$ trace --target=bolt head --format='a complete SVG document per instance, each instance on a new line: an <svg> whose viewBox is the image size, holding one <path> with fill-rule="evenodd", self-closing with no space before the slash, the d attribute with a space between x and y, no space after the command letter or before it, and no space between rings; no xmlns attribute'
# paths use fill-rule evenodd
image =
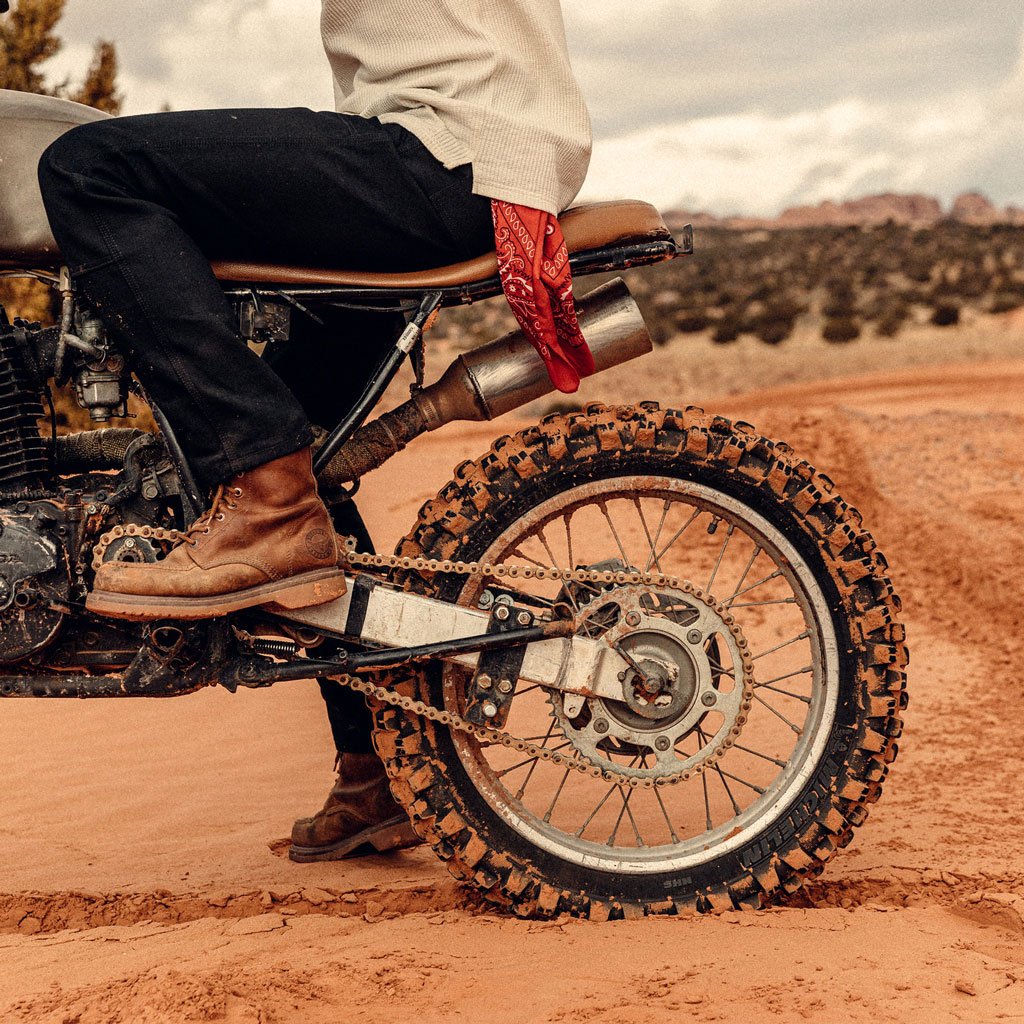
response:
<svg viewBox="0 0 1024 1024"><path fill-rule="evenodd" d="M498 712L497 706L492 701L486 701L482 706L483 715L487 718L493 718L497 716Z"/></svg>
<svg viewBox="0 0 1024 1024"><path fill-rule="evenodd" d="M710 707L717 703L717 697L715 693L709 691L703 694L701 701L704 706Z"/></svg>
<svg viewBox="0 0 1024 1024"><path fill-rule="evenodd" d="M511 693L513 686L512 682L508 679L501 679L498 684L498 691L503 694Z"/></svg>
<svg viewBox="0 0 1024 1024"><path fill-rule="evenodd" d="M501 604L495 611L495 616L498 621L506 621L509 617L510 612L507 606Z"/></svg>
<svg viewBox="0 0 1024 1024"><path fill-rule="evenodd" d="M594 722L594 731L600 734L603 734L607 732L609 728L609 722L601 717Z"/></svg>
<svg viewBox="0 0 1024 1024"><path fill-rule="evenodd" d="M531 615L525 611L520 611L517 616L517 622L519 625L524 627L529 625L531 621Z"/></svg>
<svg viewBox="0 0 1024 1024"><path fill-rule="evenodd" d="M637 626L640 622L640 615L636 612L629 612L626 616L626 623L630 626Z"/></svg>
<svg viewBox="0 0 1024 1024"><path fill-rule="evenodd" d="M621 671L617 673L617 677L620 682L624 682L626 679L626 671Z"/></svg>
<svg viewBox="0 0 1024 1024"><path fill-rule="evenodd" d="M481 673L477 679L477 685L479 689L488 690L492 685L492 680L488 673Z"/></svg>
<svg viewBox="0 0 1024 1024"><path fill-rule="evenodd" d="M478 606L482 609L488 609L494 605L494 594L489 590L485 590L480 596L478 603Z"/></svg>
<svg viewBox="0 0 1024 1024"><path fill-rule="evenodd" d="M699 629L690 629L687 634L687 641L691 644L699 644L703 639L703 635Z"/></svg>
<svg viewBox="0 0 1024 1024"><path fill-rule="evenodd" d="M655 746L657 750L663 752L669 749L671 742L668 736L658 736L655 741Z"/></svg>

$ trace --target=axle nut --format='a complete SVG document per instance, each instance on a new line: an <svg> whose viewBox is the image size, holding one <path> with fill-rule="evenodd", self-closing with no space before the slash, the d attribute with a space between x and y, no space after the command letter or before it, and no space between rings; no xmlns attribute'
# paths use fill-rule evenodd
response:
<svg viewBox="0 0 1024 1024"><path fill-rule="evenodd" d="M485 701L482 706L482 712L485 717L490 719L496 717L498 713L498 708L492 701Z"/></svg>
<svg viewBox="0 0 1024 1024"><path fill-rule="evenodd" d="M520 611L517 616L517 624L523 627L529 626L531 621L531 617L529 613L525 611Z"/></svg>
<svg viewBox="0 0 1024 1024"><path fill-rule="evenodd" d="M502 678L498 684L498 691L503 694L507 694L511 692L513 688L512 682L508 679Z"/></svg>
<svg viewBox="0 0 1024 1024"><path fill-rule="evenodd" d="M477 685L479 689L484 690L490 689L492 685L492 678L486 673L481 673L477 679Z"/></svg>
<svg viewBox="0 0 1024 1024"><path fill-rule="evenodd" d="M499 605L494 612L496 620L505 621L509 618L510 613L508 607L504 605Z"/></svg>

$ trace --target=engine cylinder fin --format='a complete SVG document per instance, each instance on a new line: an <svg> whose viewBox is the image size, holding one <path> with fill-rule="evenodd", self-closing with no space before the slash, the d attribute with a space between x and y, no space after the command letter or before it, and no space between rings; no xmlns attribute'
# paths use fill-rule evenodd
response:
<svg viewBox="0 0 1024 1024"><path fill-rule="evenodd" d="M39 430L38 421L44 414L38 397L29 387L27 374L17 347L7 330L0 330L0 489L10 493L39 487L49 468L49 461L46 443Z"/></svg>

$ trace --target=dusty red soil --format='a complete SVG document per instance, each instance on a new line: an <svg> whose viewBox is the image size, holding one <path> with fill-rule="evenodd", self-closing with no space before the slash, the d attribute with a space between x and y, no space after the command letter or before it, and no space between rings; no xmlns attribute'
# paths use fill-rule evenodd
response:
<svg viewBox="0 0 1024 1024"><path fill-rule="evenodd" d="M828 472L863 515L887 555L904 601L912 653L910 705L901 753L883 798L854 842L791 907L702 919L652 919L611 924L521 922L482 909L425 850L332 865L296 866L279 855L293 816L317 807L331 775L328 729L315 687L295 682L261 693L210 692L168 702L76 703L6 702L0 709L0 761L5 797L0 823L0 1021L58 1024L150 1024L154 1022L588 1021L626 1024L695 1018L712 1021L995 1021L1024 1015L1024 821L1020 813L1024 700L1020 683L1024 531L1024 361L926 368L731 396L707 405L787 440ZM454 427L424 440L364 483L362 505L383 547L411 524L421 501L445 481L452 465L485 449L495 427ZM642 397L625 381L622 399Z"/></svg>

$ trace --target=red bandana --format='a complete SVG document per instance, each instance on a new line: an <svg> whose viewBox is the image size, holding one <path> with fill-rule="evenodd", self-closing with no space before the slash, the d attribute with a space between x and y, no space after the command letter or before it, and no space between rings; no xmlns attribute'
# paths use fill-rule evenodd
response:
<svg viewBox="0 0 1024 1024"><path fill-rule="evenodd" d="M574 307L571 272L566 244L557 218L543 211L502 201L491 200L499 271L505 296L521 328L543 359L552 382L559 391L571 393L578 389L580 378L595 373L593 357L581 332Z"/></svg>

